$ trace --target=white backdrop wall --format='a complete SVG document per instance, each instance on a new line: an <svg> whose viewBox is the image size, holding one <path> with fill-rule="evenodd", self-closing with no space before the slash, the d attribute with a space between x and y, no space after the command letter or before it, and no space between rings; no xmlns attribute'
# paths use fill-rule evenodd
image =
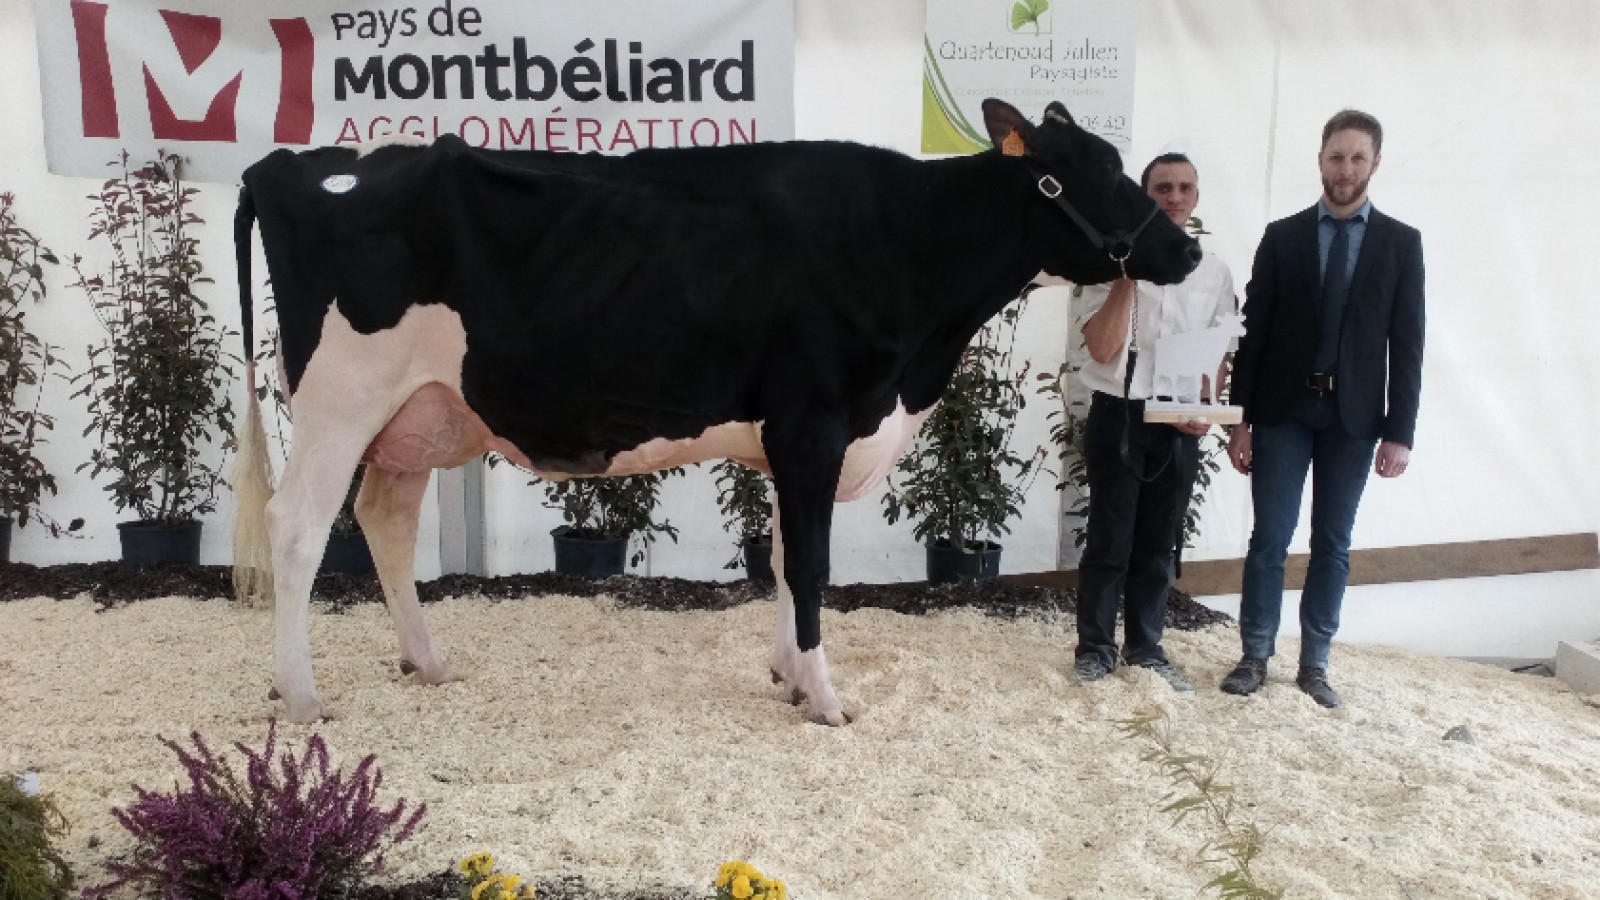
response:
<svg viewBox="0 0 1600 900"><path fill-rule="evenodd" d="M1600 280L1600 232L1584 198L1600 135L1600 8L1586 0L1436 0L1398 4L1388 0L1141 0L1131 171L1170 146L1189 150L1201 168L1206 246L1232 266L1241 293L1262 227L1313 202L1319 191L1315 163L1321 125L1332 112L1350 105L1375 113L1387 126L1382 167L1372 182L1375 205L1423 230L1428 265L1429 325L1421 418L1411 472L1396 482L1371 482L1355 534L1358 548L1600 530L1600 474L1588 460L1600 445L1600 423L1592 414L1600 315L1593 297ZM919 131L923 5L915 0L798 0L796 30L796 134L803 139L850 139L916 153ZM30 0L0 0L0 189L16 192L21 220L62 256L88 252L86 217L93 180L49 176L44 161L36 44ZM73 469L87 457L85 409L54 383L47 403L60 422L42 455L62 486L48 508L58 520L83 516L89 523L81 540L52 540L34 527L14 533L13 559L44 564L116 557L116 514L101 487ZM493 574L547 569L553 561L547 532L560 521L520 474L501 467L487 477L488 567ZM920 579L923 563L906 526L888 527L875 497L836 511L833 572L835 582ZM665 512L682 531L680 543L659 545L648 564L652 573L700 578L735 577L719 568L733 553L721 528L709 474L669 482ZM100 329L65 266L48 272L50 296L29 318L78 370ZM217 281L202 292L224 324L237 325L230 229L234 191L209 185L199 200L205 269ZM1005 571L1054 569L1060 529L1059 498L1048 478L1036 486L1006 548ZM1247 482L1227 471L1217 477L1195 558L1242 556L1250 526ZM1068 352L1068 294L1056 289L1035 295L1023 338L1036 370L1054 370ZM225 494L202 544L204 562L226 562L230 501ZM419 549L419 576L439 572L437 506L430 499ZM1031 404L1021 441L1043 440L1048 402Z"/></svg>

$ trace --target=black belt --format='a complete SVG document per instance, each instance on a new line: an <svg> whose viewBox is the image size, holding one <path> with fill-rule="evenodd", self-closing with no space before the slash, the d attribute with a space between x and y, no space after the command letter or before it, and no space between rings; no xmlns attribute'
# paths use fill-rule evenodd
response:
<svg viewBox="0 0 1600 900"><path fill-rule="evenodd" d="M1321 393L1330 393L1335 390L1336 376L1332 373L1312 373L1307 378L1306 385L1308 389Z"/></svg>

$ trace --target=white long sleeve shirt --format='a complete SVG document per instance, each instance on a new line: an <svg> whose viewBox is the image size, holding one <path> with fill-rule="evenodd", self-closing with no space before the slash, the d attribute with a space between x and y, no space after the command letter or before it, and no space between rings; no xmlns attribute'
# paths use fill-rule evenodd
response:
<svg viewBox="0 0 1600 900"><path fill-rule="evenodd" d="M1154 343L1161 337L1215 326L1237 310L1232 276L1227 266L1215 255L1207 253L1195 271L1179 284L1159 286L1143 281L1137 281L1135 309L1139 317L1138 340L1139 351L1128 399L1149 399L1152 395ZM1125 341L1115 357L1104 364L1090 358L1083 365L1080 376L1087 388L1122 397L1129 344ZM1077 320L1086 322L1105 305L1111 289L1109 284L1084 286L1076 302L1081 305Z"/></svg>

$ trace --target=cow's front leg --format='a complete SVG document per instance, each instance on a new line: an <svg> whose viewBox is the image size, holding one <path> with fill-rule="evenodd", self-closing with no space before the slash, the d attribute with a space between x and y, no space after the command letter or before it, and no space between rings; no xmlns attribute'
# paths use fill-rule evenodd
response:
<svg viewBox="0 0 1600 900"><path fill-rule="evenodd" d="M789 691L792 702L806 702L813 722L837 726L850 722L833 687L820 632L821 594L828 579L831 515L846 443L843 426L807 423L790 431L769 421L763 436L778 498L775 504L773 564L778 586L778 619L772 661L773 675Z"/></svg>
<svg viewBox="0 0 1600 900"><path fill-rule="evenodd" d="M368 464L355 508L357 517L368 540L389 611L397 633L402 673L415 675L422 684L439 684L456 680L454 673L437 649L418 601L415 578L414 560L420 514L431 472L397 472Z"/></svg>
<svg viewBox="0 0 1600 900"><path fill-rule="evenodd" d="M776 515L774 520L772 561L777 581L777 611L774 644L770 665L773 678L788 694L788 700L796 706L816 697L810 704L815 715L820 708L837 712L831 720L825 713L821 719L828 724L845 724L848 720L834 691L824 649L820 646L803 654L798 647L795 606L792 593L783 574L783 542Z"/></svg>

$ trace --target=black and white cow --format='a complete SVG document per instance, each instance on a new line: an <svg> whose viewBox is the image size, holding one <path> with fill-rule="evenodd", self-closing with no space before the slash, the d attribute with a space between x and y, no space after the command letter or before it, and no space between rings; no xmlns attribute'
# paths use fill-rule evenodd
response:
<svg viewBox="0 0 1600 900"><path fill-rule="evenodd" d="M429 470L460 465L492 449L542 474L619 475L726 457L772 474L777 500L774 558L781 603L771 669L821 723L846 723L821 647L819 602L827 578L832 505L877 488L936 403L971 337L1041 271L1078 282L1102 282L1123 274L1160 283L1182 280L1199 261L1199 248L1124 174L1117 152L1052 103L1036 127L1006 103L986 101L985 122L998 150L930 162L851 143L820 142L641 151L620 158L476 150L449 136L428 147L277 151L246 170L236 229L246 347L251 346L251 227L258 222L276 301L295 436L286 469L271 503L255 392L242 463L235 567L243 580L271 571L277 603L275 691L296 721L324 715L309 657L308 595L327 535L354 468L369 464L357 507L398 633L402 669L431 684L454 677L427 629L416 597L412 557Z"/></svg>

